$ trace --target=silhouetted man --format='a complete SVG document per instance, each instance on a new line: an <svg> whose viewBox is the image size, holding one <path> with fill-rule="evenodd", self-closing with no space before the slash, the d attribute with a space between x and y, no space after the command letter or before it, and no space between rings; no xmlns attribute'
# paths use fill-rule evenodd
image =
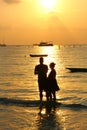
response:
<svg viewBox="0 0 87 130"><path fill-rule="evenodd" d="M44 64L43 65L44 60L43 57L40 57L39 62L41 63L35 66L34 74L37 74L38 75L38 79L39 93L40 99L42 102L43 95L43 91L44 91L46 87L47 77L48 66Z"/></svg>

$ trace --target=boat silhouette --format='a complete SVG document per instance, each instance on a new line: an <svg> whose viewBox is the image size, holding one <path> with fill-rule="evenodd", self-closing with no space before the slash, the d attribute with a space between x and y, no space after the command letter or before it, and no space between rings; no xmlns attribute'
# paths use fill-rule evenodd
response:
<svg viewBox="0 0 87 130"><path fill-rule="evenodd" d="M53 44L48 42L39 42L41 43L37 45L39 46L53 46Z"/></svg>
<svg viewBox="0 0 87 130"><path fill-rule="evenodd" d="M49 55L45 54L30 54L31 57L47 57Z"/></svg>
<svg viewBox="0 0 87 130"><path fill-rule="evenodd" d="M65 68L71 71L72 72L87 72L87 68Z"/></svg>

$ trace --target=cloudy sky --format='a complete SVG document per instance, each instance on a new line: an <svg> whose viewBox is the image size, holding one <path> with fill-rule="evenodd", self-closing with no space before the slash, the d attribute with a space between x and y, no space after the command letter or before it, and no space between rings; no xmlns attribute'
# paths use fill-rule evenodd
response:
<svg viewBox="0 0 87 130"><path fill-rule="evenodd" d="M0 43L15 44L33 44L37 43L41 41L52 41L56 44L83 44L87 43L87 0L0 0Z"/></svg>

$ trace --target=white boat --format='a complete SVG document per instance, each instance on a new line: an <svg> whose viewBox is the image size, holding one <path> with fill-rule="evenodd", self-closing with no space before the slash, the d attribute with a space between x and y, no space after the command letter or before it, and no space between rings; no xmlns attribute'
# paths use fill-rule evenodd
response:
<svg viewBox="0 0 87 130"><path fill-rule="evenodd" d="M48 42L39 42L41 43L37 45L39 46L53 46L53 44Z"/></svg>

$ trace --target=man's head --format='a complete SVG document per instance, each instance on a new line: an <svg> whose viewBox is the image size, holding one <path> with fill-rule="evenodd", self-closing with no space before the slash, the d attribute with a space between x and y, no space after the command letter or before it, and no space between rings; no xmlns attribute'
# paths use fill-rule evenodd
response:
<svg viewBox="0 0 87 130"><path fill-rule="evenodd" d="M43 64L44 59L42 58L44 57L40 57L39 61L41 65L42 64Z"/></svg>

